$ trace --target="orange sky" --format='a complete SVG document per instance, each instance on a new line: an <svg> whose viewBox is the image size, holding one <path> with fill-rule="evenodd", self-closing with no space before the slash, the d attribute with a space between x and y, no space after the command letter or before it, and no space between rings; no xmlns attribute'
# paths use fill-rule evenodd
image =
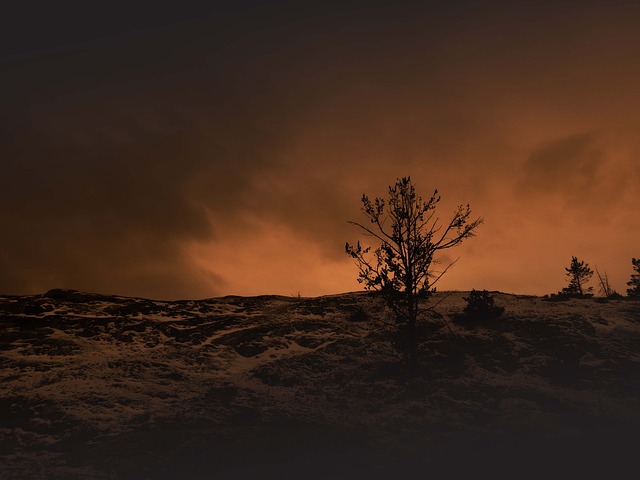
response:
<svg viewBox="0 0 640 480"><path fill-rule="evenodd" d="M640 215L640 6L583 2L559 7L543 2L515 6L505 2L347 3L303 7L292 1L276 6L247 2L244 8L185 10L177 23L159 14L152 25L115 17L80 31L60 22L67 38L36 32L0 56L0 223L0 293L39 293L54 287L172 299L237 294L319 295L358 289L355 266L344 253L344 243L363 237L345 221L360 219L360 195L383 195L395 178L410 175L424 197L437 187L443 196L439 214L445 219L457 203L471 203L473 213L486 219L475 238L448 254L461 259L440 283L440 289L484 289L536 294L556 292L565 286L564 270L573 254L608 273L614 288L623 293L631 271L631 257L639 257Z"/></svg>

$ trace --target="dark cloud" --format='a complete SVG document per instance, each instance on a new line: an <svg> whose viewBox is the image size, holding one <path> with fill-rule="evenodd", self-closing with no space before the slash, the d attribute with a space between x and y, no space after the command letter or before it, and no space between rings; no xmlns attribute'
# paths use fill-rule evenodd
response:
<svg viewBox="0 0 640 480"><path fill-rule="evenodd" d="M597 134L590 132L570 136L559 140L547 143L540 147L528 158L523 167L524 171L524 177L522 183L523 190L557 194L564 196L568 202L592 196L598 185L598 181L603 166L604 154L598 143Z"/></svg>
<svg viewBox="0 0 640 480"><path fill-rule="evenodd" d="M0 223L0 291L22 293L62 287L158 297L196 297L227 293L294 293L313 283L316 293L358 287L341 280L353 274L342 250L345 241L358 237L345 221L358 218L362 192L381 196L395 179L410 173L425 195L437 187L443 193L442 216L466 201L487 221L482 235L467 252L478 275L488 267L481 262L483 247L489 256L531 247L517 244L524 220L513 213L524 205L532 210L530 230L543 224L548 200L573 206L576 211L607 213L599 199L606 192L621 210L636 199L629 173L633 147L633 128L640 106L635 89L640 73L627 68L637 56L638 36L625 9L597 18L590 3L579 9L509 6L501 3L441 2L426 7L419 2L319 4L306 9L292 1L267 6L259 2L227 3L217 8L197 6L173 18L163 6L146 19L135 8L128 19L102 23L90 18L96 29L76 27L64 34L37 36L3 55L0 89ZM45 36L54 50L41 50ZM507 275L498 268L490 278Z"/></svg>
<svg viewBox="0 0 640 480"><path fill-rule="evenodd" d="M555 204L555 215L560 217L568 215L587 220L609 223L619 215L619 211L628 198L632 188L633 167L628 161L622 160L611 140L601 133L587 132L570 135L564 138L546 143L536 148L523 165L521 178L517 186L518 194L524 201L529 202L534 199L542 206Z"/></svg>
<svg viewBox="0 0 640 480"><path fill-rule="evenodd" d="M150 295L154 290L148 283L160 283L158 277L174 276L176 295L183 295L197 287L180 259L179 246L182 240L194 238L210 238L214 235L203 207L190 199L186 187L198 168L197 161L179 162L193 141L192 135L175 132L169 137L134 127L121 125L97 130L86 124L76 131L69 124L70 137L83 135L80 143L55 132L66 127L53 124L50 130L36 131L32 128L13 138L13 147L4 147L2 154L5 159L0 190L0 216L6 228L3 232L2 266L4 291L34 290L54 281L69 286L91 285L102 290L114 288ZM135 285L141 270L148 271L149 282ZM113 283L114 274L119 280Z"/></svg>

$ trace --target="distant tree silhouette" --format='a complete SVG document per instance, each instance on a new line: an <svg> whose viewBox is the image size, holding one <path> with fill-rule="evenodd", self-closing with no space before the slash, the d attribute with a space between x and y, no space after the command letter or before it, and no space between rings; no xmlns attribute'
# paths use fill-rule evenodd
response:
<svg viewBox="0 0 640 480"><path fill-rule="evenodd" d="M504 314L504 307L495 305L494 299L487 290L478 291L476 290L471 290L468 297L463 297L467 304L463 312L455 316L455 320L461 323L467 323L471 324L498 319Z"/></svg>
<svg viewBox="0 0 640 480"><path fill-rule="evenodd" d="M627 285L632 288L627 289L627 296L635 298L640 298L640 258L632 258L632 266L635 273L631 275L631 278Z"/></svg>
<svg viewBox="0 0 640 480"><path fill-rule="evenodd" d="M589 264L578 260L576 256L572 256L571 265L567 268L565 268L567 277L569 277L570 281L569 285L562 290L560 294L571 296L576 296L580 297L588 294L592 291L592 287L585 288L585 285L593 275L593 271L589 268Z"/></svg>
<svg viewBox="0 0 640 480"><path fill-rule="evenodd" d="M377 197L372 200L364 193L362 197L363 210L371 226L349 221L380 244L372 253L371 246L364 248L359 241L354 245L346 243L345 250L355 261L359 270L358 280L367 289L381 292L387 304L395 314L397 323L406 329L410 345L416 346L416 323L420 304L426 301L434 290L434 286L454 262L437 272L432 266L437 262L435 256L437 252L457 246L465 239L475 235L475 230L483 222L481 218L470 220L471 211L469 205L457 207L450 221L442 225L435 216L435 210L441 198L436 189L426 202L416 193L410 177L404 177L389 187L388 201Z"/></svg>
<svg viewBox="0 0 640 480"><path fill-rule="evenodd" d="M603 297L610 298L620 298L621 296L610 284L608 276L606 272L601 275L596 266L596 273L598 278L599 284L599 292Z"/></svg>

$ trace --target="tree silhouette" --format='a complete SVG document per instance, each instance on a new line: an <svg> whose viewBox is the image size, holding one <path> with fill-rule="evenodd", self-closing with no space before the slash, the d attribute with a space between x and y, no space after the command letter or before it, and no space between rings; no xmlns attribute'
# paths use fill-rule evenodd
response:
<svg viewBox="0 0 640 480"><path fill-rule="evenodd" d="M631 278L627 285L632 288L627 289L627 296L635 298L640 298L640 258L632 258L632 266L635 273L631 275Z"/></svg>
<svg viewBox="0 0 640 480"><path fill-rule="evenodd" d="M585 288L586 284L593 275L593 271L589 268L589 264L578 260L576 256L572 256L571 265L567 268L565 268L567 277L569 277L570 281L569 285L562 290L561 294L572 296L584 296L592 291L592 287Z"/></svg>
<svg viewBox="0 0 640 480"><path fill-rule="evenodd" d="M387 304L395 314L397 322L407 330L409 339L415 340L416 322L420 304L426 301L434 290L434 286L455 261L438 272L431 267L438 261L435 257L437 252L457 246L465 239L475 235L475 229L483 222L481 218L470 220L471 211L469 205L457 207L450 221L442 225L434 214L441 197L436 189L427 202L418 196L409 176L404 177L389 187L388 201L377 197L372 200L364 193L362 197L363 211L372 226L366 226L358 222L348 221L380 244L372 253L371 246L363 248L359 241L354 245L346 243L345 250L355 261L359 270L358 280L367 289L381 292Z"/></svg>
<svg viewBox="0 0 640 480"><path fill-rule="evenodd" d="M611 285L609 281L608 275L605 271L604 274L600 274L599 269L595 268L599 284L599 292L603 297L608 298L616 298L621 297Z"/></svg>
<svg viewBox="0 0 640 480"><path fill-rule="evenodd" d="M459 323L467 323L471 325L484 321L488 321L497 319L503 315L504 311L504 307L495 305L494 299L487 290L478 291L473 288L469 293L468 297L463 297L467 304L463 312L454 317Z"/></svg>

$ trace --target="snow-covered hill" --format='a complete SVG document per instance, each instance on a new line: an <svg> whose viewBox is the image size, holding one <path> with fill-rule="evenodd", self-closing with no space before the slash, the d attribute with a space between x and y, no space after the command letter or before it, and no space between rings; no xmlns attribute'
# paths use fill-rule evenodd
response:
<svg viewBox="0 0 640 480"><path fill-rule="evenodd" d="M395 330L381 300L363 292L310 298L268 296L168 302L55 290L41 296L0 296L0 479L110 478L380 478L420 470L456 478L487 473L495 477L550 475L615 476L633 467L640 416L640 301L588 299L560 301L496 293L496 303L506 308L504 318L469 327L451 321L465 306L462 292L436 294L437 314L422 319L419 365L411 367L397 350Z"/></svg>

